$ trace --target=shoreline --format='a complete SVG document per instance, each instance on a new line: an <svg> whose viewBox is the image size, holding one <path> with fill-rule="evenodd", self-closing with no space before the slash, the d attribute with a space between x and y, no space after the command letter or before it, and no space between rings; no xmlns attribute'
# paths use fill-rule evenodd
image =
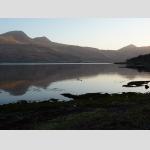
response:
<svg viewBox="0 0 150 150"><path fill-rule="evenodd" d="M63 94L63 95L73 99L70 101L59 101L56 99L52 99L47 101L37 102L33 102L21 101L16 103L0 105L0 129L15 130L47 130L90 130L88 129L95 130L110 130L108 129L117 130L121 129L123 130L146 129L150 129L150 93L143 94L141 93L131 93L127 93L117 94L113 94L89 93L81 95Z"/></svg>
<svg viewBox="0 0 150 150"><path fill-rule="evenodd" d="M5 65L71 65L82 64L80 65L84 64L82 65L91 64L115 64L113 63L106 63L108 62L104 63L99 63L87 62L83 63L85 62L81 63L65 63L61 62L63 63L59 62L61 63L0 63L0 66Z"/></svg>

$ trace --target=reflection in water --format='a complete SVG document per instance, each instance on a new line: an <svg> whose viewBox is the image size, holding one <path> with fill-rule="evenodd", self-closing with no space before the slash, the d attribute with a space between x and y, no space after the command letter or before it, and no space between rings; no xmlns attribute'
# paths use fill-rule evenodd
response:
<svg viewBox="0 0 150 150"><path fill-rule="evenodd" d="M145 92L145 89L141 87L135 89L131 88L122 87L123 83L126 83L132 80L148 80L150 73L141 72L131 69L125 68L121 68L120 66L112 64L56 64L50 65L0 65L0 103L7 103L12 102L23 99L28 100L45 100L50 98L54 98L65 99L61 94L67 92L76 94L80 94L90 92L108 92L108 93L128 91Z"/></svg>

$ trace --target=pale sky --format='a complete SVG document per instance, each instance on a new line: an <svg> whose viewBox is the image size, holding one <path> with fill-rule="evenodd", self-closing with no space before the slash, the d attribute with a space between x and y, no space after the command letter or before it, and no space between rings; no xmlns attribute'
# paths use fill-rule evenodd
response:
<svg viewBox="0 0 150 150"><path fill-rule="evenodd" d="M101 49L118 49L125 46L130 44L134 44L138 46L150 46L150 18L126 18L122 19L116 18L80 18L73 18L61 19L57 18L59 19L0 19L0 33L2 33L14 30L19 30L23 31L29 35L31 37L44 36L48 37L51 41L67 44L71 44L76 45L93 47Z"/></svg>

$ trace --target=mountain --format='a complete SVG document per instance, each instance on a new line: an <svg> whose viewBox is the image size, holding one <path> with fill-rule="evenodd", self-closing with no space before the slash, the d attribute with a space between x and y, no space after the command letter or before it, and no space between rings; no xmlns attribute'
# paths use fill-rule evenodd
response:
<svg viewBox="0 0 150 150"><path fill-rule="evenodd" d="M125 62L125 61L134 57L140 56L141 55L150 54L150 46L140 47L138 47L132 44L129 45L124 47L120 49L113 51L115 50L111 51L113 50L107 51L103 51L106 56L112 58L110 59L114 62Z"/></svg>
<svg viewBox="0 0 150 150"><path fill-rule="evenodd" d="M150 47L137 47L134 45L131 44L118 50L118 56L119 56L121 60L126 60L131 58L134 57L141 55L150 53Z"/></svg>
<svg viewBox="0 0 150 150"><path fill-rule="evenodd" d="M44 36L42 37L37 37L33 39L33 43L39 45L48 47L51 46L52 42L46 37Z"/></svg>
<svg viewBox="0 0 150 150"><path fill-rule="evenodd" d="M141 55L150 53L150 47L137 47L134 45L129 45L118 50L101 50L96 48L86 47L77 46L64 44L54 42L50 40L46 37L45 36L33 38L30 37L23 32L21 31L13 31L2 34L0 34L0 62L53 62L104 62L122 62L133 57L135 57Z"/></svg>
<svg viewBox="0 0 150 150"><path fill-rule="evenodd" d="M26 44L31 43L32 39L25 34L24 32L20 31L10 31L12 32L8 32L0 35L0 42L2 44L6 44L2 42L4 41L1 41L3 39L10 42L12 44ZM9 44L8 42L7 44Z"/></svg>
<svg viewBox="0 0 150 150"><path fill-rule="evenodd" d="M105 62L106 60L110 62L110 60L97 49L84 47L69 45L57 43L50 41L48 38L44 37L31 38L21 31L12 31L0 35L0 62Z"/></svg>

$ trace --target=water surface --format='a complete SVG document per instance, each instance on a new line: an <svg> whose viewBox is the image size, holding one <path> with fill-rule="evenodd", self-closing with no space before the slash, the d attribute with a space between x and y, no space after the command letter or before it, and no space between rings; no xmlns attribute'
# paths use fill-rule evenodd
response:
<svg viewBox="0 0 150 150"><path fill-rule="evenodd" d="M46 64L8 64L0 64L0 104L3 104L15 102L19 100L23 100L38 101L47 100L53 98L64 100L70 100L62 96L61 94L64 93L80 94L97 92L108 93L134 92L149 92L149 89L145 90L144 86L132 88L126 87L122 87L122 85L127 83L127 82L139 80L150 80L150 72L140 72L136 70L132 69L125 68L119 65L105 63L103 64Z"/></svg>

